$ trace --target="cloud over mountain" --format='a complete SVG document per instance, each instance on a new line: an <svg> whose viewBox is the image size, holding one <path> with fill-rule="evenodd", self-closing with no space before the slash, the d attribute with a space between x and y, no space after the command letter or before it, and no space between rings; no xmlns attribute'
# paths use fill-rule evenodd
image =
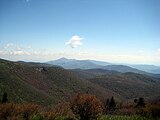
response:
<svg viewBox="0 0 160 120"><path fill-rule="evenodd" d="M70 45L72 48L76 48L81 45L82 45L82 44L81 40L84 39L76 35L72 36L72 37L67 43L66 41L66 45Z"/></svg>

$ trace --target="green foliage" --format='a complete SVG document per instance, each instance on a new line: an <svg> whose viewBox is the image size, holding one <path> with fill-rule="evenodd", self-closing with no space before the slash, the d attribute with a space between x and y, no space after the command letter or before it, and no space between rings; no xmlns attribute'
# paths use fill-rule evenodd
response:
<svg viewBox="0 0 160 120"><path fill-rule="evenodd" d="M65 100L69 98L78 92L82 93L86 93L87 90L89 94L93 94L100 97L111 97L113 94L116 99L132 99L138 96L136 94L140 94L144 97L154 97L158 95L160 90L160 85L158 81L159 79L143 75L131 73L126 73L122 74L115 72L110 71L107 73L104 71L95 70L97 71L83 70L79 71L78 70L79 74L73 70L67 70L54 66L50 66L46 64L38 63L13 62L12 62L0 59L0 100L2 100L3 93L6 92L8 96L8 100L11 102L23 103L26 102L32 102L45 105L56 104ZM83 77L85 76L91 76L89 77Z"/></svg>
<svg viewBox="0 0 160 120"><path fill-rule="evenodd" d="M32 119L30 120L44 120L44 116L42 114L38 113L39 114L34 115Z"/></svg>
<svg viewBox="0 0 160 120"><path fill-rule="evenodd" d="M53 119L56 120L78 120L78 119L70 117L60 116Z"/></svg>
<svg viewBox="0 0 160 120"><path fill-rule="evenodd" d="M108 116L104 116L98 119L99 120L155 120L153 118L149 118L135 115L131 116L124 116L110 115L106 115Z"/></svg>
<svg viewBox="0 0 160 120"><path fill-rule="evenodd" d="M75 115L80 117L82 119L95 119L102 114L102 107L101 102L97 97L88 95L88 94L78 96L73 100L71 104L64 101L69 98L78 91L82 93L88 92L98 96L110 97L114 94L117 101L117 96L122 99L126 99L135 98L137 93L143 96L147 97L159 95L160 85L157 78L155 78L143 75L131 73L119 74L113 74L105 75L99 74L99 77L96 77L97 72L93 75L88 72L83 71L87 75L92 76L91 79L83 80L81 76L76 76L73 71L66 70L55 66L51 67L44 64L30 63L23 63L0 60L0 98L1 102L6 104L0 104L0 118L2 119L24 119L22 120L39 119L51 120L55 119L70 120L75 119ZM131 115L131 117L127 116L117 116L118 120L119 117L125 118L129 120L133 118L137 119L146 118L137 116L133 117L136 113L136 112L143 116L158 118L160 117L160 104L158 103L147 104L142 97L133 101L139 106L135 108L134 105L131 105L119 108L116 105L114 98L112 97L106 104L105 108L105 112L109 110L113 112L118 115ZM62 100L64 104L59 104L54 107L53 110L49 110L44 107L42 111L34 104L28 104L28 102L42 104L47 105L60 103ZM8 99L10 103L11 102L22 103L26 104L19 104L7 103ZM115 116L111 116L112 118L117 117ZM82 76L84 75L81 73Z"/></svg>
<svg viewBox="0 0 160 120"><path fill-rule="evenodd" d="M49 66L46 64L33 63L17 62L12 62L0 59L0 100L2 100L2 94L3 92L7 92L9 101L12 102L22 103L27 102L32 102L45 105L56 104L61 102L69 98L78 92L83 93L87 93L85 92L89 90L89 94L90 93L97 95L102 96L106 95L106 91L102 90L98 86L94 85L90 82L80 78L73 72L69 70L65 70L65 69L54 66Z"/></svg>
<svg viewBox="0 0 160 120"><path fill-rule="evenodd" d="M132 73L125 73L121 74L111 73L109 75L109 73L105 75L100 75L96 77L90 78L89 81L97 85L98 85L106 90L108 90L108 89L112 92L114 92L114 97L117 98L117 94L123 98L124 99L131 99L135 98L139 95L144 96L142 97L151 99L157 96L159 96L160 87L160 83L159 78L156 78L140 74ZM113 94L109 96L110 98ZM155 87L152 87L153 86Z"/></svg>

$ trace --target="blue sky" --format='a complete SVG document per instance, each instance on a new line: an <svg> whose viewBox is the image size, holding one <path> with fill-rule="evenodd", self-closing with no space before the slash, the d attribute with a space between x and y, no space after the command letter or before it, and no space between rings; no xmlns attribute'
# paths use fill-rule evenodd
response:
<svg viewBox="0 0 160 120"><path fill-rule="evenodd" d="M147 64L151 64L160 65L160 0L0 0L0 57L11 60L40 61L47 61L57 59L61 57L64 57L80 59L92 59L105 61L118 63Z"/></svg>

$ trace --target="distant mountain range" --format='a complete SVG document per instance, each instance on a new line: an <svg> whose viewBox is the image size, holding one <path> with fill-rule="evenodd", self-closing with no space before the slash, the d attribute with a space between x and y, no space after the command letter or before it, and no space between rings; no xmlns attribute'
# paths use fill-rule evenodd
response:
<svg viewBox="0 0 160 120"><path fill-rule="evenodd" d="M113 70L115 69L112 65L108 65L107 69L98 68L90 69L64 69L60 67L43 63L25 62L21 61L17 62L8 61L6 60L0 59L0 100L3 92L7 92L9 101L12 102L34 102L42 104L56 104L64 101L69 99L73 96L78 93L86 93L93 94L104 99L113 96L118 100L122 101L125 100L132 100L138 97L144 97L145 99L149 99L160 98L160 78L151 76L144 74L135 73L126 71L125 73ZM78 61L76 60L66 60L64 58L60 60L60 63L66 61ZM118 67L125 67L123 66L115 66ZM59 60L55 62L59 63ZM119 69L120 71L124 70ZM100 64L104 64L103 62ZM90 60L87 61L90 62ZM98 61L93 61L96 62ZM96 63L91 63L94 64Z"/></svg>
<svg viewBox="0 0 160 120"><path fill-rule="evenodd" d="M96 68L103 69L112 70L124 73L127 72L143 73L147 74L146 72L152 73L155 74L160 74L160 68L159 66L151 65L133 65L129 64L119 65L112 63L99 61L91 60L78 60L74 59L60 58L60 59L52 61L46 62L49 64L60 66L66 69L98 69Z"/></svg>
<svg viewBox="0 0 160 120"><path fill-rule="evenodd" d="M160 74L160 66L150 65L128 65L130 66L137 69L151 73Z"/></svg>
<svg viewBox="0 0 160 120"><path fill-rule="evenodd" d="M98 61L90 60L80 60L72 59L60 58L60 59L52 61L46 62L49 64L60 66L66 69L86 69L101 68L103 66L109 65L110 63Z"/></svg>

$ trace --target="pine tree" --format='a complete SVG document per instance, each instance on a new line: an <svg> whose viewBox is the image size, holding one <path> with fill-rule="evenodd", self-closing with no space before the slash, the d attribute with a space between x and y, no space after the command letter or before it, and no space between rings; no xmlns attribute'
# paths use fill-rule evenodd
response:
<svg viewBox="0 0 160 120"><path fill-rule="evenodd" d="M141 97L141 99L140 97L137 103L137 106L142 107L146 106L145 105L144 98Z"/></svg>
<svg viewBox="0 0 160 120"><path fill-rule="evenodd" d="M8 93L4 92L2 100L2 103L6 103L8 101L7 94Z"/></svg>
<svg viewBox="0 0 160 120"><path fill-rule="evenodd" d="M108 114L109 110L109 102L110 102L108 98L107 99L105 103L105 114Z"/></svg>
<svg viewBox="0 0 160 120"><path fill-rule="evenodd" d="M115 111L116 105L115 101L113 96L112 96L109 103L109 107L110 111Z"/></svg>
<svg viewBox="0 0 160 120"><path fill-rule="evenodd" d="M134 99L134 103L137 103L139 101L136 99Z"/></svg>

